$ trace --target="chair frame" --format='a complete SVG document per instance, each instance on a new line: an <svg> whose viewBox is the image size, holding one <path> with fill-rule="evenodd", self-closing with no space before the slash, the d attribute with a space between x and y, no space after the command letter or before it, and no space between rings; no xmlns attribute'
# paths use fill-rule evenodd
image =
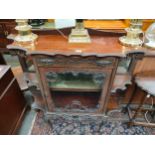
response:
<svg viewBox="0 0 155 155"><path fill-rule="evenodd" d="M143 106L146 102L149 97L155 97L155 96L150 94L150 93L145 90L144 91L141 87L141 89L144 93L144 95L143 95L139 105L138 106L135 110L134 114L130 113L132 112L131 107L132 101L134 97L134 95L136 92L138 86L135 79L137 75L135 75L133 79L134 86L134 90L133 90L131 95L129 99L129 101L125 108L124 107L122 111L125 112L123 113L127 112L129 117L129 124L128 122L129 127L133 125L139 125L149 127L155 127L155 123L151 123L139 121L136 121L136 119L138 115L141 111L150 111L150 109L143 108ZM144 55L143 59L145 57ZM140 76L139 74L138 76Z"/></svg>

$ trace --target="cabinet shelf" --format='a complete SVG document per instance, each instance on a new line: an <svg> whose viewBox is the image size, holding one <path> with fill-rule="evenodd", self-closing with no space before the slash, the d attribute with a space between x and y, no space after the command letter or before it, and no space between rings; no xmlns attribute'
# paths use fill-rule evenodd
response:
<svg viewBox="0 0 155 155"><path fill-rule="evenodd" d="M55 74L52 73L47 75L48 81L48 87L53 90L56 91L68 91L70 90L75 91L92 92L96 92L101 91L102 85L104 80L103 75L101 76L90 73L87 74L83 73L79 73L76 75L71 74L73 73L59 73Z"/></svg>
<svg viewBox="0 0 155 155"><path fill-rule="evenodd" d="M67 81L61 80L62 81L58 81L54 83L50 83L49 81L49 86L52 90L57 91L70 91L68 90L76 91L91 92L96 92L101 91L101 89L100 85L98 85L90 81L83 81L79 80L73 81L75 80L71 81Z"/></svg>

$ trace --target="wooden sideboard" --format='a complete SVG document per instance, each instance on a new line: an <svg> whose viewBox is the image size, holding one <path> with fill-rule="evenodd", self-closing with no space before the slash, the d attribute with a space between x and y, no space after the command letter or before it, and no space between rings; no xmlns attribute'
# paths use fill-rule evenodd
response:
<svg viewBox="0 0 155 155"><path fill-rule="evenodd" d="M47 112L59 112L64 113L62 112L73 113L89 113L104 114L107 110L107 105L110 95L118 64L119 57L111 56L95 57L97 56L87 56L69 55L71 56L57 55L53 56L46 54L36 54L31 54L33 60L41 91L44 98L44 104L47 105L46 108Z"/></svg>
<svg viewBox="0 0 155 155"><path fill-rule="evenodd" d="M150 57L151 55L155 55L155 51L144 47L132 48L134 47L126 47L121 45L118 40L120 36L124 35L124 32L119 31L113 32L115 31L109 31L107 32L103 30L99 30L99 31L91 29L88 29L89 33L91 36L92 43L90 44L69 44L67 38L71 31L71 28L65 28L65 29L45 31L47 30L37 30L33 33L37 33L39 36L34 46L23 44L22 45L15 42L6 47L10 50L10 53L15 53L21 58L20 61L25 59L25 57L29 57L31 60L31 54L35 53L39 54L48 54L52 56L61 55L69 57L72 56L78 56L82 57L91 56L101 57L108 56L108 55L120 57L120 59L126 59L126 56L127 58L129 54L135 53L139 53L144 52L146 56ZM142 60L136 67L135 73L140 71L140 73L144 68L153 70L154 70L154 60L149 58L145 58L143 62ZM18 52L18 50L22 50L24 52ZM149 65L151 61L152 66L149 66ZM26 63L22 63L23 67ZM143 68L141 66L145 67Z"/></svg>
<svg viewBox="0 0 155 155"><path fill-rule="evenodd" d="M50 78L50 74L48 80L44 75L54 71L58 75L63 76L65 75L61 75L65 72L76 79L76 75L82 76L89 71L89 73L86 78L93 76L92 74L96 74L104 73L108 73L110 79L105 82L106 86L101 88L96 91L96 98L99 99L95 101L95 97L90 99L93 95L91 93L92 88L86 92L86 87L82 90L78 90L78 93L73 94L75 98L71 97L74 102L70 101L75 105L76 105L83 101L82 97L77 98L77 94L81 96L89 96L85 101L91 101L100 102L98 111L100 114L106 112L108 99L111 93L111 91L115 86L117 87L114 92L119 88L121 89L123 87L119 87L117 80L120 79L124 79L123 91L125 88L125 84L131 84L131 79L130 72L124 75L119 74L115 80L114 78L116 71L118 63L114 63L115 61L111 65L106 59L109 57L115 58L121 60L135 53L139 54L144 53L145 49L141 47L137 48L125 47L119 43L118 38L123 34L119 33L96 32L95 30L89 30L91 37L91 43L81 44L72 43L68 43L68 39L64 35L68 35L72 28L68 29L63 29L63 36L59 34L56 30L51 31L50 34L46 33L38 35L38 39L32 47L30 44L19 44L15 42L7 46L11 53L15 53L21 57L27 57L30 61L33 57L33 61L36 67L36 70L38 77L38 81L40 81L40 86L44 100L44 107L43 111L49 112L53 112L52 101L49 96L51 91L51 94L55 96L54 100L62 103L61 97L70 102L68 96L67 91L69 92L69 89L64 91L64 89L59 90L60 93L58 93L58 88L51 86L51 89L47 86L47 82ZM72 93L74 89L75 91L75 87L70 90ZM39 56L36 59L33 56L35 55ZM42 66L36 66L42 62ZM47 54L50 58L46 58ZM101 68L102 62L103 60L103 65ZM105 62L107 65L103 66ZM66 106L66 103L62 104ZM38 58L41 56L42 58ZM113 83L114 80L116 81Z"/></svg>
<svg viewBox="0 0 155 155"><path fill-rule="evenodd" d="M13 75L13 74L10 67L5 65L0 65L0 135L7 135L16 134L19 127L25 111L26 109L25 99L22 92L21 91L15 78Z"/></svg>

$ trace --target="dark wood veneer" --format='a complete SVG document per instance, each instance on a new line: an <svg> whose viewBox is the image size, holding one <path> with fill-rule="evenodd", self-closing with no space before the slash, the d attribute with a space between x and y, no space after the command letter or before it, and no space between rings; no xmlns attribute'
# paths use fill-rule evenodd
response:
<svg viewBox="0 0 155 155"><path fill-rule="evenodd" d="M25 99L22 92L21 91L16 80L13 75L9 66L4 66L0 65L0 133L1 135L16 134L19 127L20 126L23 115L26 109Z"/></svg>

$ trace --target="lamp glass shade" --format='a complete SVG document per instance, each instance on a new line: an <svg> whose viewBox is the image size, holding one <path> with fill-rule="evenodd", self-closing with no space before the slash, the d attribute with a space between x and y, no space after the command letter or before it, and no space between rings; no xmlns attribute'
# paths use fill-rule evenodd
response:
<svg viewBox="0 0 155 155"><path fill-rule="evenodd" d="M155 48L155 22L149 26L145 33L145 46L152 48Z"/></svg>

